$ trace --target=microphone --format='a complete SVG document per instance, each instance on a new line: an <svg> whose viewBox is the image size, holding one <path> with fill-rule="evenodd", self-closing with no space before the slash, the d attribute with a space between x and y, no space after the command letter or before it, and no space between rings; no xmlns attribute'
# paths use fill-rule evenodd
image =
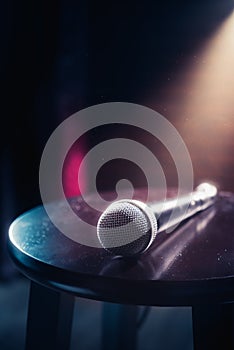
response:
<svg viewBox="0 0 234 350"><path fill-rule="evenodd" d="M146 204L138 200L133 200L125 199L114 202L103 212L98 221L97 228L97 236L103 248L115 255L124 256L134 256L145 252L151 245L155 239L157 233L163 231L176 225L200 211L202 211L214 204L217 198L217 187L208 183L201 183L193 192L174 199L169 199L163 202L153 202Z"/></svg>

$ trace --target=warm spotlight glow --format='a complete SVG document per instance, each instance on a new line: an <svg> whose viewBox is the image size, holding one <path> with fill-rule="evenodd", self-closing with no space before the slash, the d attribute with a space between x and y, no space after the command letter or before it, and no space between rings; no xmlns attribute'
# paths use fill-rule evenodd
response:
<svg viewBox="0 0 234 350"><path fill-rule="evenodd" d="M160 99L154 101L154 108L160 107L163 114L171 120L181 134L189 149L194 168L195 179L198 181L211 180L217 182L223 189L233 189L234 155L233 156L234 146L234 11L230 16L224 20L208 39L201 40L199 48L194 48L193 53L188 56L186 61L180 65L181 69L175 73L170 81L165 82L160 95Z"/></svg>
<svg viewBox="0 0 234 350"><path fill-rule="evenodd" d="M213 179L221 183L223 188L230 188L232 183L233 163L233 153L234 109L234 15L233 12L230 17L224 22L211 39L194 59L187 72L187 76L184 83L187 94L182 100L183 105L181 114L185 116L185 121L181 127L191 148L192 156L194 159L195 170L197 177Z"/></svg>
<svg viewBox="0 0 234 350"><path fill-rule="evenodd" d="M196 115L196 118L206 118L207 122L214 122L214 118L216 119L222 117L224 122L227 122L230 114L233 115L233 110L234 74L233 75L234 63L234 12L222 25L216 32L209 42L205 46L200 53L194 56L190 66L187 72L187 76L185 79L185 87L188 93L184 100L185 112L189 115Z"/></svg>

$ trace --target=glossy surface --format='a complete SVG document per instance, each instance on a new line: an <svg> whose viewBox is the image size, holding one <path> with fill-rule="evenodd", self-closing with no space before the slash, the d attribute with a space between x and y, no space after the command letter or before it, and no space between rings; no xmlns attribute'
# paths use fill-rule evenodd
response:
<svg viewBox="0 0 234 350"><path fill-rule="evenodd" d="M126 259L113 256L101 248L92 248L76 243L62 234L50 221L43 207L38 207L22 215L11 225L9 244L10 253L20 270L31 279L59 290L69 291L77 295L102 300L125 303L152 305L192 305L209 302L213 303L217 302L234 301L234 194L228 193L221 193L215 205L183 223L171 234L160 233L149 250L137 258ZM94 226L98 219L98 214L94 215L80 198L74 198L69 202L77 215L91 217ZM61 215L61 204L54 203L54 215ZM136 195L137 199L145 198L145 190L139 190ZM155 190L150 196L160 201L160 192ZM173 197L174 192L170 191L167 197ZM90 197L90 202L95 201L96 197ZM67 215L64 211L64 221ZM79 226L76 233L79 234Z"/></svg>

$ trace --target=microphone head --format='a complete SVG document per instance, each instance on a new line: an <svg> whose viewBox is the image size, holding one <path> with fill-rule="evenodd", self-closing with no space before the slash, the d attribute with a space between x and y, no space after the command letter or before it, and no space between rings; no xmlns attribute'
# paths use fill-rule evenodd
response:
<svg viewBox="0 0 234 350"><path fill-rule="evenodd" d="M97 226L97 233L99 241L103 247L114 255L127 256L131 256L139 254L145 251L152 243L157 233L157 221L154 214L149 207L142 202L135 200L121 200L112 203L103 213L100 217Z"/></svg>

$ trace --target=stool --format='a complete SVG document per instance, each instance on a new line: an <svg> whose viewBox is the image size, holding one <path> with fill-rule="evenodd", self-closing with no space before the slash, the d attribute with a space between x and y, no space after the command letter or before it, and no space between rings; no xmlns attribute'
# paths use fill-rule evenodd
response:
<svg viewBox="0 0 234 350"><path fill-rule="evenodd" d="M138 258L126 259L112 256L103 249L95 248L82 245L70 239L60 232L51 222L43 206L37 207L17 218L11 226L9 237L9 249L11 257L20 271L31 280L31 284L27 326L26 349L69 349L74 300L76 296L107 302L104 307L103 338L103 347L108 350L127 349L131 350L136 347L136 329L137 305L160 306L192 306L194 350L233 349L234 254L234 193L222 192L214 206L184 222L171 234L159 233L150 249ZM76 214L91 215L81 196L68 201ZM53 208L53 215L61 215L64 206L60 202L51 204ZM144 197L144 190L138 190L137 199ZM155 190L154 198L160 200L159 192ZM173 197L173 190L168 192L168 197ZM64 208L64 219L66 223L66 213Z"/></svg>

